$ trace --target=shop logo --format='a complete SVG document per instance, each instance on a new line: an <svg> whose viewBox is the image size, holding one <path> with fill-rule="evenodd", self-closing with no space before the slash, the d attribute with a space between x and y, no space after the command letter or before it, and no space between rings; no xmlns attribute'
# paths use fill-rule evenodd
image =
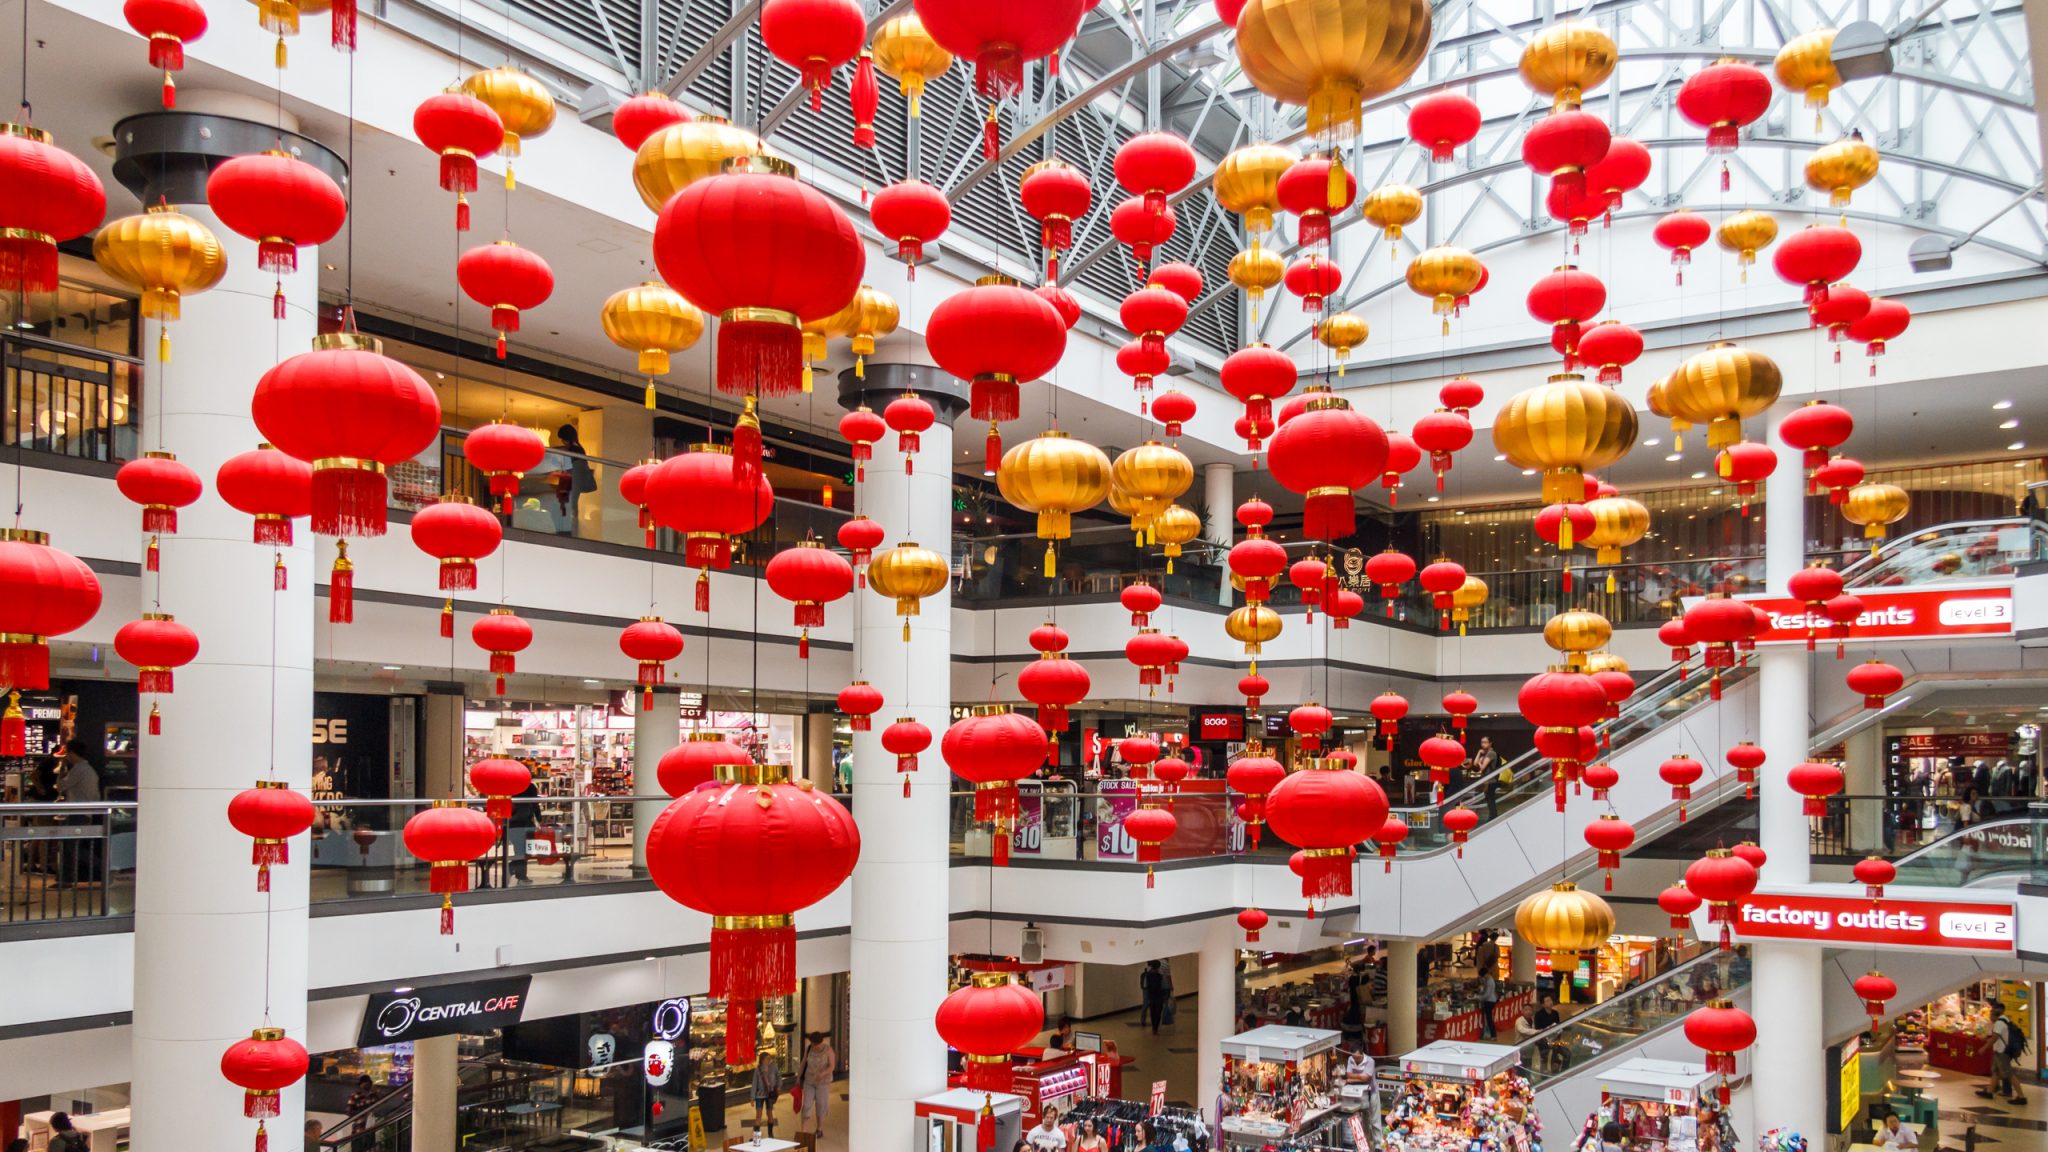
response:
<svg viewBox="0 0 2048 1152"><path fill-rule="evenodd" d="M358 1045L367 1046L504 1027L519 1021L530 986L529 976L498 978L418 989L404 988L392 992L373 994L368 998L358 1035Z"/></svg>
<svg viewBox="0 0 2048 1152"><path fill-rule="evenodd" d="M379 1033L386 1038L396 1037L408 1031L419 1014L421 1002L418 996L391 1001L379 1013L376 1020L376 1027Z"/></svg>

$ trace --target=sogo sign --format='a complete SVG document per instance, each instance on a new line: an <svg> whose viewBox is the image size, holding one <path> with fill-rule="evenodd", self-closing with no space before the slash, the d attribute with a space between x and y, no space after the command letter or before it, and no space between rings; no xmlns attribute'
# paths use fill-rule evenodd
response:
<svg viewBox="0 0 2048 1152"><path fill-rule="evenodd" d="M1733 928L1736 937L1746 940L1788 940L1840 945L1856 944L1899 949L1933 949L2012 953L2015 948L2015 911L2013 903L1933 901L1757 893L1738 903Z"/></svg>
<svg viewBox="0 0 2048 1152"><path fill-rule="evenodd" d="M2013 627L2013 605L2010 585L1910 590L1855 590L1867 608L1853 625L1852 640L1919 639L1977 635L2010 635ZM1818 637L1826 638L1833 623L1824 613L1809 610L1803 602L1786 597L1743 597L1770 616L1770 628L1757 638L1760 643L1805 643L1810 628Z"/></svg>

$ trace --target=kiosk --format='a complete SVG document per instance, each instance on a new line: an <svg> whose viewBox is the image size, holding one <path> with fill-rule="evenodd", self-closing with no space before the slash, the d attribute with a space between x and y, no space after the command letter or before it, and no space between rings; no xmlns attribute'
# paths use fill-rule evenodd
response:
<svg viewBox="0 0 2048 1152"><path fill-rule="evenodd" d="M1334 1080L1331 1054L1342 1038L1338 1031L1269 1024L1222 1040L1227 1113L1221 1121L1223 1143L1228 1147L1258 1147L1290 1141L1319 1145L1332 1142L1321 1138L1343 1118L1331 1096Z"/></svg>
<svg viewBox="0 0 2048 1152"><path fill-rule="evenodd" d="M1506 1152L1530 1152L1540 1145L1540 1120L1533 1106L1533 1094L1527 1081L1513 1072L1519 1055L1517 1048L1495 1044L1437 1041L1400 1056L1396 1072L1402 1084L1386 1118L1385 1152L1464 1152L1476 1143Z"/></svg>
<svg viewBox="0 0 2048 1152"><path fill-rule="evenodd" d="M1597 1152L1600 1126L1610 1122L1620 1124L1632 1148L1653 1152L1737 1152L1737 1144L1716 1102L1715 1089L1720 1077L1698 1064L1634 1057L1607 1070L1600 1075L1601 1101L1574 1146L1583 1149L1589 1144Z"/></svg>
<svg viewBox="0 0 2048 1152"><path fill-rule="evenodd" d="M957 1088L916 1101L915 1146L908 1152L979 1152L978 1127L983 1121L982 1111L986 1106L993 1112L989 1120L994 1129L992 1148L1013 1149L1026 1131L1023 1121L1024 1099L1016 1095Z"/></svg>

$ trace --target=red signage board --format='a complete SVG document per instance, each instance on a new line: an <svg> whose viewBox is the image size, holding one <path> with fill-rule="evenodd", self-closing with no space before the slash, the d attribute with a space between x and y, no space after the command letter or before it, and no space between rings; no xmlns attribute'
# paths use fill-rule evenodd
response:
<svg viewBox="0 0 2048 1152"><path fill-rule="evenodd" d="M1853 640L1884 640L1923 639L1979 635L2011 635L2014 617L2012 591L2009 583L1989 586L1953 587L1889 590L1856 590L1856 595L1865 603L1865 611L1853 626ZM1833 622L1825 615L1790 597L1743 597L1770 615L1770 628L1758 636L1759 643L1805 643L1810 628L1821 638L1827 637Z"/></svg>
<svg viewBox="0 0 2048 1152"><path fill-rule="evenodd" d="M1899 755L1913 757L1946 756L2007 756L2011 751L2011 732L1958 732L1905 734L1894 738Z"/></svg>
<svg viewBox="0 0 2048 1152"><path fill-rule="evenodd" d="M1860 945L1902 949L1934 949L2011 954L2015 949L2015 906L2010 902L1934 901L1886 898L1875 901L1859 896L1757 893L1738 903L1732 930L1742 940L1790 940L1835 946Z"/></svg>
<svg viewBox="0 0 2048 1152"><path fill-rule="evenodd" d="M1244 715L1240 712L1221 713L1198 713L1198 739L1216 741L1242 741L1244 737Z"/></svg>

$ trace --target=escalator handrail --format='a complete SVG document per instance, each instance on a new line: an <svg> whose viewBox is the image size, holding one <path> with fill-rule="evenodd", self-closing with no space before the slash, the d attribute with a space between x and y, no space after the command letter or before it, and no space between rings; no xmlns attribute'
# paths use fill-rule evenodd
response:
<svg viewBox="0 0 2048 1152"><path fill-rule="evenodd" d="M1569 1067L1544 1072L1528 1061L1542 1047L1574 1027L1583 1025L1596 1016L1620 1010L1621 1006L1640 995L1652 994L1674 981L1685 979L1702 965L1714 965L1722 959L1735 959L1735 953L1719 949L1709 950L1573 1017L1517 1043L1518 1061L1532 1086L1569 1074L1574 1070ZM1621 1047L1632 1046L1683 1021L1682 1015L1628 1038ZM1747 986L1747 977L1738 982L1734 974L1735 965L1731 963L1728 969L1729 983L1721 988L1721 994L1725 997Z"/></svg>
<svg viewBox="0 0 2048 1152"><path fill-rule="evenodd" d="M2034 828L2048 825L2048 812L2038 816L2021 816L2000 818L1958 829L1895 860L1895 864L1902 874L1897 883L1910 884L1903 874L1906 868L1915 862L1946 850L1955 842L1966 836L1980 836L1985 832L2004 827L2021 827ZM1983 874L1993 874L1994 868Z"/></svg>
<svg viewBox="0 0 2048 1152"><path fill-rule="evenodd" d="M1846 585L1852 578L1881 568L1910 549L1932 545L1936 540L1952 538L1972 529L2030 527L2040 534L2041 526L2031 519L2020 517L2004 517L1991 519L1945 522L1908 535L1901 535L1887 542L1873 555L1866 554L1840 569Z"/></svg>

